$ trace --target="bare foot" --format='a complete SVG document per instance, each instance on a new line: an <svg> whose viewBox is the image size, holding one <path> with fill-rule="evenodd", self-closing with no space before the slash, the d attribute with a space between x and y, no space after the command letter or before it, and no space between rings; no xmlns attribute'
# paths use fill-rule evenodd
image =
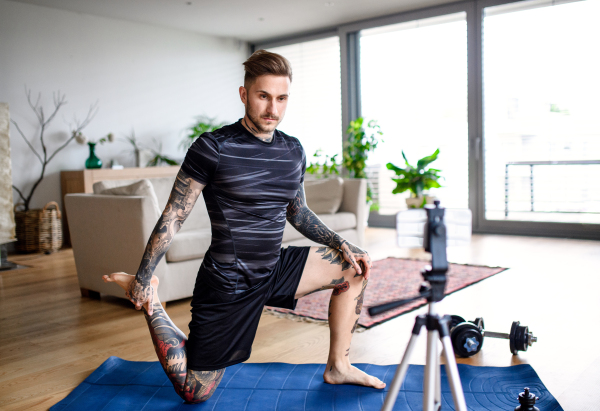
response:
<svg viewBox="0 0 600 411"><path fill-rule="evenodd" d="M335 365L328 365L323 376L326 383L333 384L349 384L365 386L382 389L387 385L377 378L367 374L361 370L351 365L347 366L342 369L338 369Z"/></svg>
<svg viewBox="0 0 600 411"><path fill-rule="evenodd" d="M109 275L103 275L102 280L107 283L114 282L126 291L127 291L131 282L135 279L134 275L127 274L123 272L119 272L117 273L113 273ZM159 302L157 291L159 283L159 278L153 275L150 282L153 288L153 303Z"/></svg>

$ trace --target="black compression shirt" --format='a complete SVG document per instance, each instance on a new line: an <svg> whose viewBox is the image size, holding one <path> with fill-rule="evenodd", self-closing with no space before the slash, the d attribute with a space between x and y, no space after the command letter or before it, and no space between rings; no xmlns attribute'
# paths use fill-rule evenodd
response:
<svg viewBox="0 0 600 411"><path fill-rule="evenodd" d="M267 143L254 136L239 121L212 132L202 134L189 149L181 168L194 179L204 185L203 194L211 222L212 240L199 271L199 276L214 288L225 293L239 293L249 289L260 283L270 275L279 258L288 205L294 198L304 179L306 160L304 151L298 139L276 130L271 142Z"/></svg>

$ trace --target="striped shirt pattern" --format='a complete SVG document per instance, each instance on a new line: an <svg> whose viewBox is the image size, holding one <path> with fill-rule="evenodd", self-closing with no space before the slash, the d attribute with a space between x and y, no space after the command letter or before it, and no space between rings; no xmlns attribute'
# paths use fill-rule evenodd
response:
<svg viewBox="0 0 600 411"><path fill-rule="evenodd" d="M303 180L306 167L305 153L298 139L276 130L271 142L267 143L254 136L243 127L240 121L212 132L202 134L189 149L181 169L204 186L203 194L211 222L212 240L199 271L199 277L215 289L224 293L237 294L253 288L269 277L279 258L288 204L294 199Z"/></svg>

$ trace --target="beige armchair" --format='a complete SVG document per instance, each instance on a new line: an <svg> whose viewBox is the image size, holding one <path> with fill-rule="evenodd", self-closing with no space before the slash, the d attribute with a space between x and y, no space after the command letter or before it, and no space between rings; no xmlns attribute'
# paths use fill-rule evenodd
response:
<svg viewBox="0 0 600 411"><path fill-rule="evenodd" d="M155 200L149 195L110 195L98 193L108 188L132 184L133 180L112 180L94 184L94 194L69 194L65 196L65 204L80 288L83 296L97 298L104 294L125 298L124 292L120 288L102 281L102 275L120 271L131 273L137 272L146 244L159 217L159 210L163 209L168 199L175 178L148 178L156 195ZM164 302L185 298L192 296L197 273L211 240L210 222L203 197L201 195L188 219L174 238L170 248L155 270L155 275L160 279L159 298ZM311 199L319 197L326 200L330 197L339 197L336 204L315 203L315 208L320 206L330 212L317 214L325 224L345 238L359 246L363 245L367 214L366 195L366 179L339 179L341 188L335 195L326 182L307 182L305 186L308 205L312 208ZM284 233L282 246L318 245L304 237L287 223ZM154 201L158 201L158 209Z"/></svg>

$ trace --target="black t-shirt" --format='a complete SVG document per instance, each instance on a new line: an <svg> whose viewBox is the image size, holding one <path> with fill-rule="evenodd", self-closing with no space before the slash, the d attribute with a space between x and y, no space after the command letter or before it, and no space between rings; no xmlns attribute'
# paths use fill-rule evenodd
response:
<svg viewBox="0 0 600 411"><path fill-rule="evenodd" d="M212 132L202 134L189 149L181 168L194 179L204 185L203 194L211 222L212 240L199 271L199 276L215 289L227 293L240 293L258 285L270 275L279 257L283 233L285 227L287 206L295 197L300 186L303 182L306 165L305 153L298 139L276 130L271 142L267 143L254 136L239 121Z"/></svg>

